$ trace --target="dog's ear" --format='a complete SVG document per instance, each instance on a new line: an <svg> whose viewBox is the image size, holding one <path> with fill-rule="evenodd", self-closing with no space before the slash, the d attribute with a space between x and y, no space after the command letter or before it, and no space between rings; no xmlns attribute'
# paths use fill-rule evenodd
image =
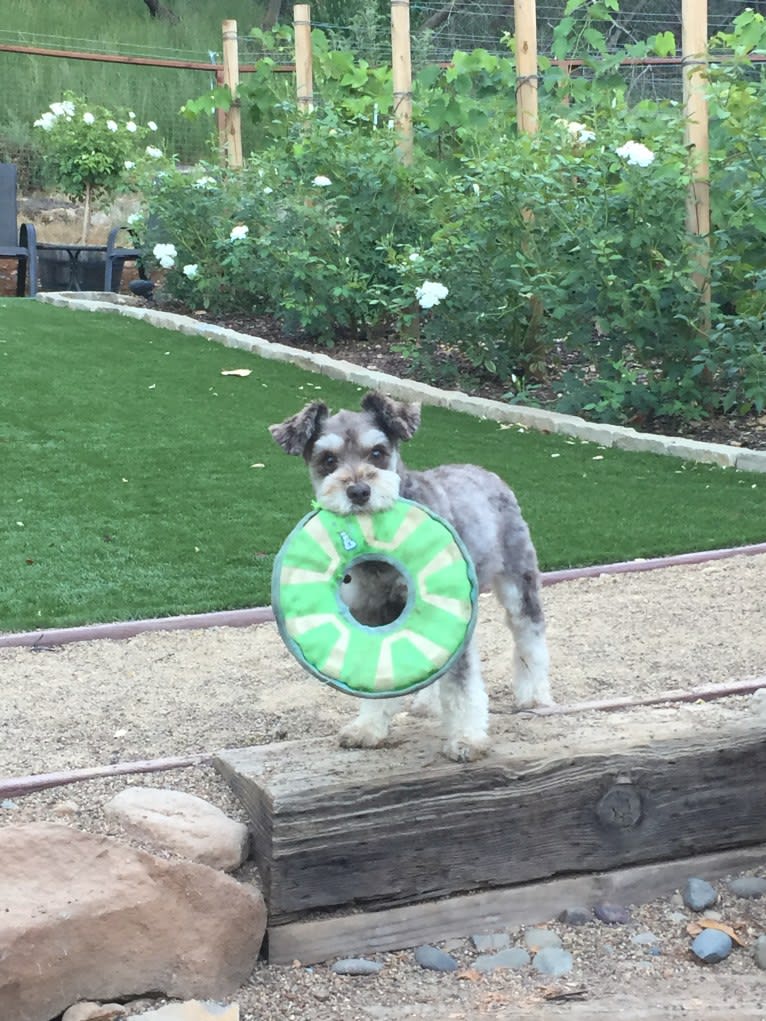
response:
<svg viewBox="0 0 766 1021"><path fill-rule="evenodd" d="M269 426L269 430L273 438L289 455L304 455L308 447L319 434L323 422L329 413L327 406L321 402L313 402L303 408L300 412L280 423Z"/></svg>
<svg viewBox="0 0 766 1021"><path fill-rule="evenodd" d="M380 427L386 434L400 440L407 441L413 436L420 424L421 416L421 407L419 403L411 403L397 402L387 396L374 392L368 392L362 400L361 407L374 416Z"/></svg>

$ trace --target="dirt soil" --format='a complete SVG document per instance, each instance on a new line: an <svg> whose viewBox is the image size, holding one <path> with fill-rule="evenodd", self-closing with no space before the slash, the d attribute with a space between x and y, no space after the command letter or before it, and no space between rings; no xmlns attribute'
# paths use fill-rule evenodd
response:
<svg viewBox="0 0 766 1021"><path fill-rule="evenodd" d="M329 747L340 724L354 714L356 701L306 675L285 651L274 625L148 633L123 641L91 641L46 648L0 648L3 699L0 703L0 776L10 776L279 741L327 737ZM530 924L549 921L574 957L574 970L563 979L544 979L527 970L480 976L470 968L477 955L469 940L450 941L446 947L460 961L461 972L446 975L421 970L409 950L377 955L385 965L378 977L336 977L326 965L282 967L261 963L236 997L243 1021L414 1019L437 1021L482 1018L594 1018L609 1014L629 1018L766 1018L766 983L748 948L736 949L724 963L704 967L692 961L686 927L693 915L669 897L636 908L630 925L614 927L594 921L578 929L547 919L529 919ZM565 582L544 589L555 698L564 703L637 694L644 695L763 676L766 659L766 554L637 573ZM649 737L657 726L711 731L738 720L766 724L766 706L756 695L599 713L544 717L515 714L508 680L511 659L508 635L494 599L482 596L479 637L484 672L491 695L493 734L512 736L525 757L550 741L569 749L600 732L606 744L626 728L643 727ZM85 782L19 798L0 806L0 825L46 819L124 838L104 816L103 802L130 783L169 786L206 797L237 818L244 812L219 776L207 766L164 773ZM749 944L766 929L766 900L737 900L722 886L717 910ZM396 757L401 742L424 741L439 754L434 722L405 715L396 720L389 754ZM661 954L654 956L630 937L649 930L659 939ZM243 882L257 881L250 866L239 875ZM576 992L575 1000L555 1001L549 996Z"/></svg>

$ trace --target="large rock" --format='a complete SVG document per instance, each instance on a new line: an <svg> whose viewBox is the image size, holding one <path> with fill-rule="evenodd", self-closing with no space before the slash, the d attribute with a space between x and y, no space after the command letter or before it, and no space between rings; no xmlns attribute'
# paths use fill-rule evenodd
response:
<svg viewBox="0 0 766 1021"><path fill-rule="evenodd" d="M265 930L266 910L260 893L207 866L185 862L168 862L125 846L112 838L93 836L59 824L36 824L0 827L0 1017L5 1021L48 1021L79 1000L113 1000L154 990L179 999L217 999L231 995L248 977L254 967Z"/></svg>
<svg viewBox="0 0 766 1021"><path fill-rule="evenodd" d="M136 786L125 788L105 805L106 814L119 821L127 834L149 844L154 848L168 849L197 862L227 871L238 868L248 855L249 835L246 825L228 817L216 806L201 798L177 790Z"/></svg>

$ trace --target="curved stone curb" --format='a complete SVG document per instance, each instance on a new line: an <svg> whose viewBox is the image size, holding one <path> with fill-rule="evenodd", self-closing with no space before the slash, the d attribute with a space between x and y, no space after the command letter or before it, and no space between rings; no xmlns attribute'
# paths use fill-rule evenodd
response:
<svg viewBox="0 0 766 1021"><path fill-rule="evenodd" d="M362 367L353 363L275 343L218 326L197 321L190 317L138 305L138 299L96 292L45 292L37 295L37 300L62 307L91 312L110 312L143 320L154 326L197 336L273 360L286 361L310 371L320 372L329 377L364 387L383 390L399 400L415 400L494 421L513 424L540 431L566 435L603 446L637 452L649 452L753 472L766 472L766 452L726 445L643 433L628 427L593 423L576 416L471 396L458 391L449 391Z"/></svg>
<svg viewBox="0 0 766 1021"><path fill-rule="evenodd" d="M103 639L117 640L130 638L145 632L216 627L246 627L274 621L274 615L270 606L120 622L95 624L76 627L27 632L0 634L0 648L22 646L40 648L80 641ZM543 586L609 574L637 573L669 567L697 564L739 556L766 554L766 542L740 547L673 555L663 557L543 572L541 578Z"/></svg>

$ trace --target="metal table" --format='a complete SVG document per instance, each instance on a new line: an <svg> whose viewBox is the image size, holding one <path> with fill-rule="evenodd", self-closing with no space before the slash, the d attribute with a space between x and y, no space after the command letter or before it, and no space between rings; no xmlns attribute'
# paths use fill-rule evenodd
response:
<svg viewBox="0 0 766 1021"><path fill-rule="evenodd" d="M38 252L66 252L68 258L69 280L69 289L78 291L94 289L89 287L83 287L82 275L85 267L88 263L88 259L80 259L84 253L101 253L105 256L107 245L68 243L44 243L37 241ZM101 276L100 285L97 289L102 290L105 268L105 258L101 262Z"/></svg>

